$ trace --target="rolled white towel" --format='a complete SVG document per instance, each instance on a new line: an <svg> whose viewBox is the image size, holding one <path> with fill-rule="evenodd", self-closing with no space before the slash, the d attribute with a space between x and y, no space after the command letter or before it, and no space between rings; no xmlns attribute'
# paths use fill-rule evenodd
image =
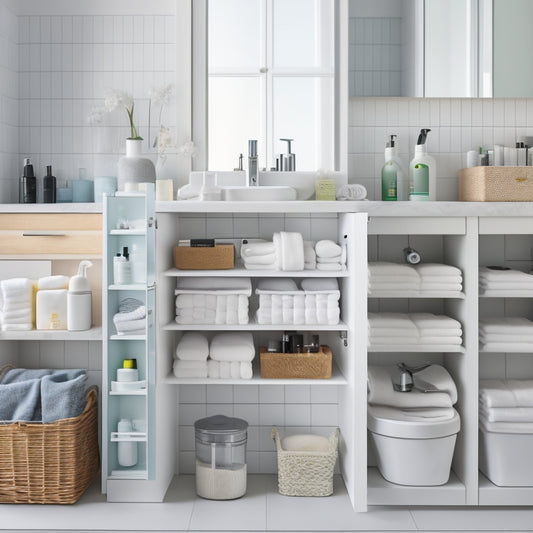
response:
<svg viewBox="0 0 533 533"><path fill-rule="evenodd" d="M175 360L173 364L173 369L174 375L178 378L207 378L208 372L207 361L199 361L179 360Z"/></svg>
<svg viewBox="0 0 533 533"><path fill-rule="evenodd" d="M219 370L220 378L223 379L230 379L231 377L231 362L229 361L220 361L219 364Z"/></svg>
<svg viewBox="0 0 533 533"><path fill-rule="evenodd" d="M330 258L342 255L342 247L338 244L331 240L319 240L315 245L315 251L317 256L317 260L320 258Z"/></svg>
<svg viewBox="0 0 533 533"><path fill-rule="evenodd" d="M264 255L253 255L245 258L244 260L245 266L250 265L262 265L262 266L274 264L276 261L276 254L274 253Z"/></svg>
<svg viewBox="0 0 533 533"><path fill-rule="evenodd" d="M255 355L255 350L253 336L251 332L223 332L215 335L211 341L210 346L210 357L215 360L222 361L252 361Z"/></svg>
<svg viewBox="0 0 533 533"><path fill-rule="evenodd" d="M212 379L219 379L220 377L220 363L219 361L215 361L211 359L208 359L207 362L208 377Z"/></svg>
<svg viewBox="0 0 533 533"><path fill-rule="evenodd" d="M339 265L342 261L342 254L339 255L334 257L328 258L330 257L317 257L316 263L320 264L335 263L339 263Z"/></svg>
<svg viewBox="0 0 533 533"><path fill-rule="evenodd" d="M38 279L37 286L38 290L45 290L64 289L68 288L69 281L69 277L64 275L54 275L42 277Z"/></svg>
<svg viewBox="0 0 533 533"><path fill-rule="evenodd" d="M196 360L203 361L207 360L209 353L209 343L207 337L201 333L193 332L185 332L182 336L177 345L175 353L177 359L186 360Z"/></svg>
<svg viewBox="0 0 533 533"><path fill-rule="evenodd" d="M275 253L275 246L273 242L264 240L254 239L247 242L243 242L241 246L240 253L241 257L245 260L252 257L257 256L266 256Z"/></svg>
<svg viewBox="0 0 533 533"><path fill-rule="evenodd" d="M243 379L250 379L253 377L253 373L252 362L242 361L240 363L240 378Z"/></svg>

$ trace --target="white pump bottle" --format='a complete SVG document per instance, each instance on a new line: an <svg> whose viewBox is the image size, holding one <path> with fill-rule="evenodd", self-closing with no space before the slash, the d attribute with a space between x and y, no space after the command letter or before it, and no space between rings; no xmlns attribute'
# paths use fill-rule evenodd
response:
<svg viewBox="0 0 533 533"><path fill-rule="evenodd" d="M80 262L77 275L70 278L67 296L67 330L72 331L82 331L90 329L92 325L92 292L86 274L87 268L91 267L92 263L86 259Z"/></svg>

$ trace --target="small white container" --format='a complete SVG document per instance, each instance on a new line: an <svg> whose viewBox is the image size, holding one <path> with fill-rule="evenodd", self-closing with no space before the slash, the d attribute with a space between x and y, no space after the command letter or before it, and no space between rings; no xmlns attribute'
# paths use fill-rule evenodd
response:
<svg viewBox="0 0 533 533"><path fill-rule="evenodd" d="M136 465L138 461L138 455L137 442L134 441L130 442L122 440L118 440L118 462L121 467L130 467ZM129 433L133 432L133 425L131 420L123 418L118 423L118 428L117 426L118 433ZM120 438L127 439L128 435L121 435Z"/></svg>
<svg viewBox="0 0 533 533"><path fill-rule="evenodd" d="M78 274L70 279L67 297L67 329L70 331L82 331L89 330L92 326L92 292L86 274L86 269L93 265L90 261L85 260L80 262Z"/></svg>
<svg viewBox="0 0 533 533"><path fill-rule="evenodd" d="M488 432L481 428L479 434L479 468L491 482L498 486L515 486L520 487L533 486L533 434L522 434Z"/></svg>
<svg viewBox="0 0 533 533"><path fill-rule="evenodd" d="M400 411L393 408L385 408L369 406L368 411L368 427L375 445L378 470L385 479L395 484L413 486L436 486L446 484L449 479L456 437L460 427L460 419L458 414L454 409L452 418L441 421L413 420L402 415Z"/></svg>

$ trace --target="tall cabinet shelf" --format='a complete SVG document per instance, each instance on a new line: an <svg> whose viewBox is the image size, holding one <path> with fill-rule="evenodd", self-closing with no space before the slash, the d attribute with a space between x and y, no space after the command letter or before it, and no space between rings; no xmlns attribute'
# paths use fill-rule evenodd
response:
<svg viewBox="0 0 533 533"><path fill-rule="evenodd" d="M107 494L108 501L161 501L168 483L158 475L157 463L156 412L157 397L156 384L156 335L155 240L154 189L153 185L148 187L145 193L121 192L105 197L103 210L104 226L103 293L103 363L102 468L102 491ZM126 303L132 304L125 310L132 311L144 305L144 322L140 330L117 332L113 318ZM133 390L124 390L118 379L118 372L126 359L135 359L138 373L138 386ZM136 253L136 257L130 256L131 278L117 283L114 274L114 258L126 248ZM126 463L121 458L120 449L136 450L136 458ZM125 430L118 425L121 420L127 420L132 426Z"/></svg>

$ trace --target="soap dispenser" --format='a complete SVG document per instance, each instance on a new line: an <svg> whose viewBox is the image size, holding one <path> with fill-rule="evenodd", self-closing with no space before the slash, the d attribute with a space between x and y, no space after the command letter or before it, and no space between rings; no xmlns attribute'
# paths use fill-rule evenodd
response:
<svg viewBox="0 0 533 533"><path fill-rule="evenodd" d="M52 166L48 164L47 169L47 173L43 180L43 203L56 203L56 177L52 175Z"/></svg>
<svg viewBox="0 0 533 533"><path fill-rule="evenodd" d="M430 129L421 129L415 149L414 156L409 166L409 200L414 201L432 201L436 200L436 163L434 158L428 154L426 145L427 133L431 131Z"/></svg>
<svg viewBox="0 0 533 533"><path fill-rule="evenodd" d="M385 150L385 163L382 168L381 176L382 194L381 200L385 201L390 201L403 200L405 197L403 188L406 175L401 159L399 157L397 145L397 135L390 135L390 140L387 144Z"/></svg>
<svg viewBox="0 0 533 533"><path fill-rule="evenodd" d="M67 329L70 331L82 331L90 329L92 325L92 294L89 282L86 276L86 270L93 265L89 260L84 260L80 262L77 275L71 277L67 295Z"/></svg>
<svg viewBox="0 0 533 533"><path fill-rule="evenodd" d="M37 191L37 182L31 162L30 158L25 158L24 161L23 175L20 179L19 184L19 203L36 203Z"/></svg>
<svg viewBox="0 0 533 533"><path fill-rule="evenodd" d="M295 154L291 152L291 144L293 141L293 139L284 138L280 138L280 140L287 143L287 153L279 155L279 170L284 171L296 171Z"/></svg>

